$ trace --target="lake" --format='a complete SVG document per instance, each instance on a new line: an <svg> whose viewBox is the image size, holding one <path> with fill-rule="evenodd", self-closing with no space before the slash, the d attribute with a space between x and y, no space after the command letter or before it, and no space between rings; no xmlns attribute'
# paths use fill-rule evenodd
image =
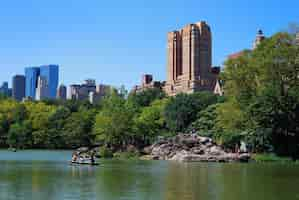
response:
<svg viewBox="0 0 299 200"><path fill-rule="evenodd" d="M299 199L299 165L291 164L244 164L196 163L176 163L164 161L126 161L102 160L100 166L72 166L68 164L72 152L68 151L21 151L16 153L2 150L0 153L0 200L122 200L294 200Z"/></svg>

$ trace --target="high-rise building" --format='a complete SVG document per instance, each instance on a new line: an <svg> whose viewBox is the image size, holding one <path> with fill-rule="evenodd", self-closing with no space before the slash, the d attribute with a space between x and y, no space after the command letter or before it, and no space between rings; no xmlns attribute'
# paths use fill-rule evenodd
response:
<svg viewBox="0 0 299 200"><path fill-rule="evenodd" d="M47 98L51 98L52 99L56 98L57 91L59 79L59 66L57 65L45 65L40 67L40 76L44 77L47 81L48 87L48 94Z"/></svg>
<svg viewBox="0 0 299 200"><path fill-rule="evenodd" d="M27 67L29 68L25 68L25 75L26 79L25 84L25 96L31 98L31 99L35 99L36 95L36 90L38 82L38 78L40 74L40 68L38 67Z"/></svg>
<svg viewBox="0 0 299 200"><path fill-rule="evenodd" d="M212 73L212 39L211 30L208 24L204 21L194 24L190 24L179 30L168 33L167 66L167 81L164 89L168 95L174 95L182 92L187 93L204 90L213 91L217 81L217 74Z"/></svg>
<svg viewBox="0 0 299 200"><path fill-rule="evenodd" d="M90 92L89 95L89 102L92 104L96 103L100 101L107 95L111 93L113 89L111 86L102 84L100 84L96 86L96 91L94 92Z"/></svg>
<svg viewBox="0 0 299 200"><path fill-rule="evenodd" d="M79 100L84 100L89 98L89 93L92 92L96 92L96 85L93 83L84 81L84 83L82 84L74 84L69 86L69 88L68 92L69 92L68 98L70 99Z"/></svg>
<svg viewBox="0 0 299 200"><path fill-rule="evenodd" d="M66 86L62 85L60 85L57 90L57 97L56 95L57 99L63 100L66 100L67 96L67 90Z"/></svg>
<svg viewBox="0 0 299 200"><path fill-rule="evenodd" d="M92 87L96 85L96 80L92 79L88 79L84 80L84 85L91 86Z"/></svg>
<svg viewBox="0 0 299 200"><path fill-rule="evenodd" d="M74 84L69 86L68 93L68 99L79 100L89 100L90 103L95 103L99 102L102 98L108 94L109 94L112 89L112 87L108 85L101 84L97 86L95 80L89 79L87 80L85 80L83 84Z"/></svg>
<svg viewBox="0 0 299 200"><path fill-rule="evenodd" d="M36 95L35 100L41 100L48 99L49 97L49 93L48 82L47 78L43 76L39 76L38 78L38 82L36 90Z"/></svg>
<svg viewBox="0 0 299 200"><path fill-rule="evenodd" d="M25 81L26 79L24 75L16 75L13 77L12 86L12 96L15 100L20 101L22 101L25 96Z"/></svg>
<svg viewBox="0 0 299 200"><path fill-rule="evenodd" d="M9 96L9 93L8 82L3 82L2 86L0 88L0 93L6 96Z"/></svg>

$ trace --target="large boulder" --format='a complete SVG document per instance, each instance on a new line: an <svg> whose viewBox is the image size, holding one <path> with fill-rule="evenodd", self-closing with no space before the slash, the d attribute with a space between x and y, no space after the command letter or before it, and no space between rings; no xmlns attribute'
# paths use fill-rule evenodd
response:
<svg viewBox="0 0 299 200"><path fill-rule="evenodd" d="M202 137L195 134L180 134L172 138L161 140L151 146L146 148L142 151L146 153L146 154L150 154L153 159L165 160L169 160L183 162L232 162L236 161L247 162L250 158L250 154L240 154L228 153L222 148L214 143L212 139L207 137Z"/></svg>

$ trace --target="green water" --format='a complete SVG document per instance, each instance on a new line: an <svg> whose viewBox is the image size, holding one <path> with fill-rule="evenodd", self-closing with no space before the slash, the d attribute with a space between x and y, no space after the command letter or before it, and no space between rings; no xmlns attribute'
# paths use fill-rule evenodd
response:
<svg viewBox="0 0 299 200"><path fill-rule="evenodd" d="M160 161L115 161L109 160L101 161L101 166L94 167L86 166L70 166L67 162L70 158L72 152L66 151L24 151L15 153L6 151L0 151L0 200L122 200L248 200L299 200L299 166L290 164L286 165L274 164L233 164L201 163L187 163L183 164Z"/></svg>

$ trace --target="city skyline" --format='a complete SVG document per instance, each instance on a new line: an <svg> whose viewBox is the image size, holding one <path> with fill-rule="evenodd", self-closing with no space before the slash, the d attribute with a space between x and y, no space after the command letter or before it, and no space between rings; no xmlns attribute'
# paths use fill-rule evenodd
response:
<svg viewBox="0 0 299 200"><path fill-rule="evenodd" d="M124 84L128 90L134 85L139 84L140 75L146 73L153 74L157 80L164 80L166 75L166 50L167 32L178 29L186 24L201 20L207 21L213 31L213 66L222 65L228 55L241 49L250 48L258 29L262 29L267 37L287 27L288 23L298 19L299 15L296 9L299 3L295 1L288 1L282 5L280 1L275 0L268 4L256 0L245 2L190 1L183 6L180 1L165 1L161 2L155 1L135 1L127 3L121 2L117 6L110 2L101 3L92 0L87 3L76 1L66 3L55 0L41 3L36 0L31 0L21 3L16 9L12 2L4 2L0 9L0 21L2 25L0 29L0 67L9 70L3 70L0 75L0 82L8 81L10 86L13 75L23 73L23 68L27 66L38 66L44 63L56 63L61 66L60 83L67 85L80 82L87 78L93 78L102 83L117 86ZM267 15L263 15L265 6L267 7ZM120 13L115 17L114 12ZM152 12L158 14L153 17Z"/></svg>
<svg viewBox="0 0 299 200"><path fill-rule="evenodd" d="M25 97L31 97L29 98L40 100L45 98L54 99L56 98L59 80L59 65L55 65L51 64L52 65L44 65L37 67L26 67L25 70L25 77L26 81L25 86Z"/></svg>

